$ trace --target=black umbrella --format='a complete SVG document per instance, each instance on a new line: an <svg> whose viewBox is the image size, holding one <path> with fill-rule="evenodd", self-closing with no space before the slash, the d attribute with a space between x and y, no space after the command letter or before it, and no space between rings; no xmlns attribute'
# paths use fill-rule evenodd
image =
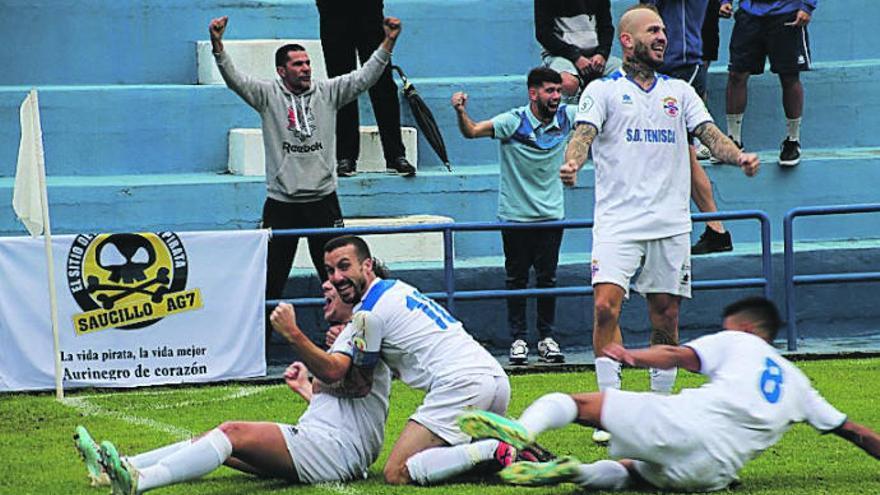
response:
<svg viewBox="0 0 880 495"><path fill-rule="evenodd" d="M418 126L423 133L425 138L449 171L452 172L443 138L432 112L399 66L392 66L393 70L397 71L403 83L403 94L409 104Z"/></svg>

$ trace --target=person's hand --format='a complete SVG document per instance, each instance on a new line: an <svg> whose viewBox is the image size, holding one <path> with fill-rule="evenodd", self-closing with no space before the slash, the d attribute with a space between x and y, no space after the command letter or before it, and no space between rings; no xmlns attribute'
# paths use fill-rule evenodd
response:
<svg viewBox="0 0 880 495"><path fill-rule="evenodd" d="M603 74L605 70L605 66L607 61L603 55L597 53L590 58L592 70L595 73L599 74Z"/></svg>
<svg viewBox="0 0 880 495"><path fill-rule="evenodd" d="M760 166L760 161L756 153L741 153L737 160L737 164L747 176L752 177L757 173Z"/></svg>
<svg viewBox="0 0 880 495"><path fill-rule="evenodd" d="M592 60L583 56L579 56L574 65L577 68L579 75L583 75L589 73L592 68Z"/></svg>
<svg viewBox="0 0 880 495"><path fill-rule="evenodd" d="M799 10L796 15L795 19L791 22L785 24L785 26L796 27L805 27L810 23L811 19L811 15L807 12L803 10Z"/></svg>
<svg viewBox="0 0 880 495"><path fill-rule="evenodd" d="M576 164L573 160L569 160L562 165L560 169L560 177L564 185L569 186L576 186L576 179L578 170L579 170Z"/></svg>
<svg viewBox="0 0 880 495"><path fill-rule="evenodd" d="M467 102L468 97L467 93L461 92L457 92L452 95L451 102L452 106L456 111L460 111L464 110Z"/></svg>
<svg viewBox="0 0 880 495"><path fill-rule="evenodd" d="M295 392L302 395L305 392L311 392L311 384L308 378L308 371L305 365L301 362L297 361L288 366L283 375L285 381L289 388Z"/></svg>
<svg viewBox="0 0 880 495"><path fill-rule="evenodd" d="M288 341L292 341L294 337L302 332L296 324L296 315L293 306L287 303L280 303L273 311L269 318L272 326L275 331L285 337Z"/></svg>
<svg viewBox="0 0 880 495"><path fill-rule="evenodd" d="M340 333L345 328L346 324L338 324L330 327L327 331L325 335L325 343L328 348L332 347Z"/></svg>
<svg viewBox="0 0 880 495"><path fill-rule="evenodd" d="M212 40L217 41L222 40L223 35L225 31L228 21L228 16L224 16L217 18L213 19L209 25L209 33Z"/></svg>
<svg viewBox="0 0 880 495"><path fill-rule="evenodd" d="M620 344L612 343L603 348L602 352L603 356L610 358L617 361L631 366L635 366L635 360L630 352Z"/></svg>
<svg viewBox="0 0 880 495"><path fill-rule="evenodd" d="M720 5L719 12L719 16L723 18L729 18L732 16L733 8L732 2L730 3L724 3Z"/></svg>
<svg viewBox="0 0 880 495"><path fill-rule="evenodd" d="M385 36L391 40L396 40L400 33L402 28L402 23L398 18L394 17L386 17L383 23L383 27L385 32Z"/></svg>

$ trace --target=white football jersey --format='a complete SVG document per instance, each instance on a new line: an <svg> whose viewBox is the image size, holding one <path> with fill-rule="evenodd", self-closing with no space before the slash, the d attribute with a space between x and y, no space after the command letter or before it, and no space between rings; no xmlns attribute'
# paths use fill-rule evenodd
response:
<svg viewBox="0 0 880 495"><path fill-rule="evenodd" d="M608 76L588 85L581 96L576 122L593 124L599 132L592 145L595 176L594 240L653 240L690 232L690 196L689 133L701 124L713 121L703 102L687 82L657 74L654 86L646 92L620 69Z"/></svg>
<svg viewBox="0 0 880 495"><path fill-rule="evenodd" d="M297 427L306 429L315 428L332 431L337 435L348 435L357 456L361 461L363 466L369 466L377 459L383 445L385 424L388 414L391 385L391 373L389 367L380 362L374 369L372 387L368 395L362 398L338 398L326 393L314 394L309 406L297 422ZM337 338L329 352L334 353L341 353L351 356L353 351L350 327L347 327Z"/></svg>
<svg viewBox="0 0 880 495"><path fill-rule="evenodd" d="M776 349L759 337L742 331L723 331L696 339L686 345L694 350L700 358L701 368L700 373L708 376L709 382L696 389L685 389L679 395L668 398L677 402L678 410L686 411L689 418L698 418L704 433L702 437L709 455L727 467L732 477L747 462L777 442L794 423L806 421L816 429L826 433L844 424L846 416L831 405L812 387L808 378L796 367L778 353Z"/></svg>
<svg viewBox="0 0 880 495"><path fill-rule="evenodd" d="M467 333L462 324L437 303L419 292L416 288L398 280L385 280L377 278L369 287L361 302L353 308L354 312L369 312L370 332L379 332L381 336L380 357L407 385L427 391L440 382L445 382L469 375L476 374L492 376L505 376L504 371L492 355Z"/></svg>

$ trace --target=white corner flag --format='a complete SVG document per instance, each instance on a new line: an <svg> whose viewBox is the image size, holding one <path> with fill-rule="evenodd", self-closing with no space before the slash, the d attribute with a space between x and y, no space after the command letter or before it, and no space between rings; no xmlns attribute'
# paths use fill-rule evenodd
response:
<svg viewBox="0 0 880 495"><path fill-rule="evenodd" d="M63 398L57 310L57 300L54 276L54 265L51 244L51 231L49 219L42 134L37 93L36 89L32 89L20 107L21 136L13 195L13 208L17 216L24 224L31 236L37 237L45 233L44 237L47 262L51 318L54 344L56 395L59 399Z"/></svg>
<svg viewBox="0 0 880 495"><path fill-rule="evenodd" d="M45 187L45 168L41 127L37 91L32 89L20 107L21 138L20 142L13 197L13 207L16 214L33 237L41 235L44 230L44 209L47 210Z"/></svg>

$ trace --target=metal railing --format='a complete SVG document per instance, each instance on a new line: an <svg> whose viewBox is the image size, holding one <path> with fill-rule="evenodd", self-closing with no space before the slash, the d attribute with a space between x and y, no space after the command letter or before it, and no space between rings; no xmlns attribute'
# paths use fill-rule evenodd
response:
<svg viewBox="0 0 880 495"><path fill-rule="evenodd" d="M794 254L793 223L796 217L880 212L880 204L869 204L799 207L789 210L784 217L784 269L785 291L785 315L787 322L787 330L788 350L793 351L797 350L798 333L796 319L796 298L795 285L822 284L832 282L853 282L880 281L880 272L835 273L795 275Z"/></svg>
<svg viewBox="0 0 880 495"><path fill-rule="evenodd" d="M525 297L542 296L575 296L590 295L594 292L590 285L546 288L518 289L514 290L498 289L455 291L455 267L453 245L454 232L468 232L531 228L592 228L593 220L563 220L547 222L525 223L482 222L426 224L399 226L275 230L272 236L346 235L389 234L427 232L442 232L444 248L443 252L444 280L445 292L431 292L424 294L434 299L445 299L447 308L454 313L456 300L494 299L515 296ZM771 279L772 275L771 260L770 221L766 213L758 210L743 210L739 211L692 214L692 220L698 222L718 220L756 219L760 221L762 266L761 277L696 281L692 286L695 290L762 287L766 298L771 298ZM291 301L296 305L309 306L320 306L325 301L321 298L302 298ZM271 300L265 304L273 307L279 301Z"/></svg>

